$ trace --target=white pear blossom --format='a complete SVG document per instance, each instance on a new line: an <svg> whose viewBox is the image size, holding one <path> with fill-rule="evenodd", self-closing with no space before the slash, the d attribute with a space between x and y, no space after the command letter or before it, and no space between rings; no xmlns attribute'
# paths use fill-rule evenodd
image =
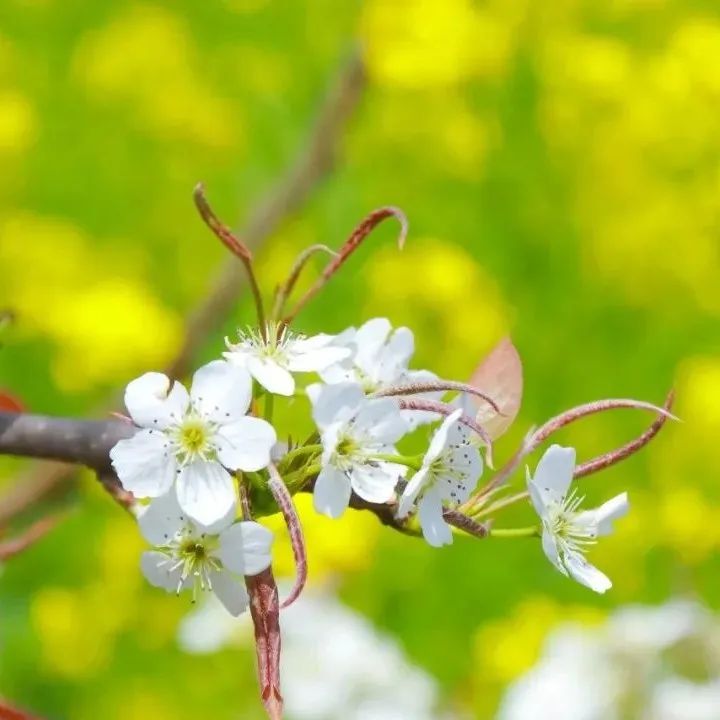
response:
<svg viewBox="0 0 720 720"><path fill-rule="evenodd" d="M446 418L434 434L420 468L409 481L400 499L397 516L404 519L416 504L424 539L433 546L440 546L452 543L451 529L443 517L444 502L453 505L465 502L475 487L483 469L483 462L478 448L470 444L468 428L458 421L463 409L458 409Z"/></svg>
<svg viewBox="0 0 720 720"><path fill-rule="evenodd" d="M259 384L271 393L290 397L295 391L295 382L292 372L318 372L348 357L351 352L348 348L332 344L335 336L322 334L309 337L294 333L284 325L267 324L265 336L254 328L239 332L239 340L235 344L226 338L228 351L223 354L229 362L247 369Z"/></svg>
<svg viewBox="0 0 720 720"><path fill-rule="evenodd" d="M317 511L332 517L339 517L348 506L352 491L369 502L384 503L392 499L397 481L404 473L404 467L375 456L397 453L393 445L409 430L396 404L391 398L366 399L362 387L352 383L342 383L334 385L315 386L309 394L313 403L313 417L320 430L323 449L320 470L314 487L314 505Z"/></svg>
<svg viewBox="0 0 720 720"><path fill-rule="evenodd" d="M437 380L437 375L427 370L410 370L408 366L414 351L414 335L407 326L394 329L387 318L373 318L357 329L352 327L335 337L333 344L348 348L352 354L341 362L334 364L318 373L325 383L353 382L361 385L367 394L390 387ZM439 419L437 414L429 411L403 410L402 414L411 429L422 423L432 422ZM414 397L435 400L439 400L443 392L422 393Z"/></svg>
<svg viewBox="0 0 720 720"><path fill-rule="evenodd" d="M405 327L396 328L393 332L391 324L386 318L375 318L364 323L359 329L349 328L334 339L332 344L349 349L346 360L329 367L319 373L322 379L327 383L350 382L360 384L367 393L373 392L389 385L398 384L408 373L408 365L414 351L414 339L411 330Z"/></svg>
<svg viewBox="0 0 720 720"><path fill-rule="evenodd" d="M251 400L252 383L247 371L218 360L201 367L194 375L190 395L180 382L171 383L164 374L148 373L128 383L124 401L132 420L141 429L132 437L118 442L110 452L112 463L124 488L139 498L161 497L175 487L180 506L187 515L197 522L208 525L222 518L236 503L236 483L229 470L257 471L269 465L271 449L277 440L274 428L262 419L246 416Z"/></svg>
<svg viewBox="0 0 720 720"><path fill-rule="evenodd" d="M570 491L575 465L575 449L553 445L543 454L533 477L527 469L527 479L531 500L542 522L542 546L547 557L559 571L598 593L604 593L613 585L605 575L586 560L584 553L588 546L595 543L598 537L609 534L612 530L612 522L626 514L629 508L627 493L621 493L594 510L578 511L583 498L578 496L575 490Z"/></svg>
<svg viewBox="0 0 720 720"><path fill-rule="evenodd" d="M212 591L232 615L237 616L247 608L248 600L242 576L258 574L271 565L272 532L255 522L243 521L231 524L234 518L234 509L212 526L206 527L194 522L184 514L172 492L155 500L143 510L138 522L143 536L156 549L142 553L141 564L143 574L152 585L175 593L192 588L194 601L199 591Z"/></svg>

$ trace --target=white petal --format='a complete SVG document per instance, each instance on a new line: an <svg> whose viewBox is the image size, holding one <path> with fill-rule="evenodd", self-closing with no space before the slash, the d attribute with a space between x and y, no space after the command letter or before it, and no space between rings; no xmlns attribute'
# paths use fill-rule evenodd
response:
<svg viewBox="0 0 720 720"><path fill-rule="evenodd" d="M406 372L409 361L414 351L414 340L413 335L409 328L401 327L394 331L386 344L380 351L376 359L376 366L373 374L381 385L401 383Z"/></svg>
<svg viewBox="0 0 720 720"><path fill-rule="evenodd" d="M569 552L564 556L563 561L569 575L578 582L598 593L603 593L612 587L612 583L607 576L587 561L581 554L574 552Z"/></svg>
<svg viewBox="0 0 720 720"><path fill-rule="evenodd" d="M300 350L297 345L290 350L288 366L291 371L298 372L309 372L320 371L344 360L350 356L351 352L349 348L335 346L331 346Z"/></svg>
<svg viewBox="0 0 720 720"><path fill-rule="evenodd" d="M351 485L356 494L368 502L379 503L386 503L394 497L394 490L398 480L398 475L388 472L389 468L384 464L375 465L366 464L353 467L350 473Z"/></svg>
<svg viewBox="0 0 720 720"><path fill-rule="evenodd" d="M379 398L364 402L355 416L355 426L358 432L379 442L392 445L405 435L409 429L401 416L396 401L391 398Z"/></svg>
<svg viewBox="0 0 720 720"><path fill-rule="evenodd" d="M424 538L431 545L435 547L439 547L452 543L452 533L450 528L443 518L443 510L442 501L439 494L433 488L429 488L418 503L418 515Z"/></svg>
<svg viewBox="0 0 720 720"><path fill-rule="evenodd" d="M324 383L333 384L348 382L360 384L361 379L351 360L347 360L328 367L317 372Z"/></svg>
<svg viewBox="0 0 720 720"><path fill-rule="evenodd" d="M449 472L442 474L437 483L438 489L444 499L457 504L466 501L476 486L481 473L483 465L479 450L474 446L465 445L458 448L446 451L445 462Z"/></svg>
<svg viewBox="0 0 720 720"><path fill-rule="evenodd" d="M236 420L244 416L249 407L252 394L252 380L247 370L227 362L216 360L201 367L194 373L191 391L191 398L194 406L204 417L208 418L214 422L222 424Z"/></svg>
<svg viewBox="0 0 720 720"><path fill-rule="evenodd" d="M162 553L155 551L149 551L143 553L141 557L141 569L143 574L150 584L155 587L162 588L169 591L177 591L181 578L181 568L177 568L170 573L170 569L174 564L168 556Z"/></svg>
<svg viewBox="0 0 720 720"><path fill-rule="evenodd" d="M273 427L264 419L246 416L238 419L234 422L220 427L214 439L218 447L218 457L223 464L230 469L248 471L256 471L268 466L271 458L272 449L278 439Z"/></svg>
<svg viewBox="0 0 720 720"><path fill-rule="evenodd" d="M626 492L616 496L599 507L593 510L589 510L578 514L575 519L575 523L594 525L595 535L600 536L607 535L611 533L613 529L612 522L626 515L629 510L629 504Z"/></svg>
<svg viewBox="0 0 720 720"><path fill-rule="evenodd" d="M395 330L386 345L385 351L388 358L392 358L396 364L406 366L414 351L414 339L412 331L406 327L400 327Z"/></svg>
<svg viewBox="0 0 720 720"><path fill-rule="evenodd" d="M271 548L273 536L270 530L253 521L243 521L234 524L222 532L220 536L220 545L217 555L223 563L224 567L240 575L255 575L269 567L271 563Z"/></svg>
<svg viewBox="0 0 720 720"><path fill-rule="evenodd" d="M333 518L339 518L348 506L351 494L351 484L349 478L342 472L330 466L322 467L315 483L313 497L314 506L316 511Z"/></svg>
<svg viewBox="0 0 720 720"><path fill-rule="evenodd" d="M390 322L385 318L376 318L368 321L357 330L354 341L357 347L357 351L355 357L355 362L360 368L371 370L375 368L377 364L379 354L392 328Z"/></svg>
<svg viewBox="0 0 720 720"><path fill-rule="evenodd" d="M225 517L235 505L237 499L234 479L218 462L195 461L182 468L177 480L177 497L180 506L189 517L204 526L209 526Z"/></svg>
<svg viewBox="0 0 720 720"><path fill-rule="evenodd" d="M567 572L560 560L557 544L554 535L544 527L542 537L542 547L545 554L549 561L561 572L567 576Z"/></svg>
<svg viewBox="0 0 720 720"><path fill-rule="evenodd" d="M183 512L178 504L175 491L171 491L155 499L147 506L141 510L138 519L139 528L144 538L152 545L159 546L167 544L174 536L180 530L185 526L185 522L181 519Z"/></svg>
<svg viewBox="0 0 720 720"><path fill-rule="evenodd" d="M429 465L441 455L449 443L449 433L451 428L462 414L462 410L458 409L445 418L434 434L423 460L423 465Z"/></svg>
<svg viewBox="0 0 720 720"><path fill-rule="evenodd" d="M175 457L169 447L169 441L161 431L148 429L137 432L133 437L119 441L109 452L113 467L124 489L132 493L138 498L158 497L167 493L174 481L177 466Z"/></svg>
<svg viewBox="0 0 720 720"><path fill-rule="evenodd" d="M340 383L332 385L325 385L317 392L313 401L313 418L316 424L322 429L338 421L349 419L364 400L364 392L359 385L351 383Z"/></svg>
<svg viewBox="0 0 720 720"><path fill-rule="evenodd" d="M536 512L541 519L547 516L547 506L544 498L537 486L532 482L532 478L529 467L526 466L526 482L532 504Z"/></svg>
<svg viewBox="0 0 720 720"><path fill-rule="evenodd" d="M565 497L573 478L576 454L574 448L565 448L558 445L552 445L541 458L537 466L535 473L530 482L537 489L539 497L545 505L552 503L560 503Z"/></svg>
<svg viewBox="0 0 720 720"><path fill-rule="evenodd" d="M292 396L295 390L295 383L294 379L289 371L282 367L275 361L269 358L263 357L253 356L248 358L247 363L247 367L250 373L257 381L262 386L268 391L274 394L285 396Z"/></svg>
<svg viewBox="0 0 720 720"><path fill-rule="evenodd" d="M451 446L457 446L466 445L471 442L471 431L468 426L461 422L455 422L450 427L448 434L448 444ZM458 413L458 418L461 417L462 413Z"/></svg>
<svg viewBox="0 0 720 720"><path fill-rule="evenodd" d="M214 571L210 573L210 579L212 586L212 590L229 613L236 617L243 613L247 608L249 604L249 600L247 592L241 579L232 576L226 572Z"/></svg>
<svg viewBox="0 0 720 720"><path fill-rule="evenodd" d="M179 420L185 412L189 403L189 398L185 387L177 381L171 386L169 378L165 374L154 372L149 372L130 382L126 388L124 400L130 416L136 425L141 427L162 429L166 427L174 420Z"/></svg>
<svg viewBox="0 0 720 720"><path fill-rule="evenodd" d="M415 473L406 486L401 496L396 514L397 518L402 519L408 515L411 509L422 489L427 475L427 468L423 468Z"/></svg>

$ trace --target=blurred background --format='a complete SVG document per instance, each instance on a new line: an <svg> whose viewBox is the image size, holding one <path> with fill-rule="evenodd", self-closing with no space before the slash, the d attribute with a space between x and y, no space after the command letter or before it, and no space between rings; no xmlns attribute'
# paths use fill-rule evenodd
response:
<svg viewBox="0 0 720 720"><path fill-rule="evenodd" d="M575 404L605 397L632 396L659 403L673 385L682 422L671 425L639 456L582 484L590 506L628 488L633 512L590 556L615 582L602 598L557 574L532 540L459 541L440 551L385 529L370 515L352 512L337 523L315 516L306 498L300 501L310 548L312 592L286 621L288 718L328 718L554 718L566 702L570 720L628 718L711 720L720 718L717 647L720 561L720 331L720 11L711 0L557 0L553 2L444 0L276 3L260 0L95 3L90 0L4 0L0 8L0 305L18 313L0 348L0 383L38 413L95 416L136 373L167 366L182 344L185 319L206 295L227 255L196 218L190 192L202 179L217 210L229 223L242 227L302 151L323 99L357 43L364 46L367 82L337 134L337 163L257 247L259 272L266 291L282 278L298 250L314 242L337 247L368 210L398 204L411 220L407 248L398 254L391 222L380 228L300 320L301 330L335 332L381 314L416 331L416 366L464 380L496 342L509 332L523 357L526 387L521 416L495 451L506 458L531 425ZM0 694L48 718L108 719L260 718L251 641L244 621L228 624L213 606L196 607L146 586L137 568L142 542L133 524L88 474L56 487L50 500L71 514L51 536L5 565L0 576ZM558 438L586 459L636 436L651 418L622 410L575 425ZM668 638L651 629L631 649L650 657L647 673L604 673L633 629L678 627ZM219 354L224 335L253 316L243 294L196 354L195 364ZM5 458L0 492L15 490L28 464ZM290 578L292 561L282 532L275 548L277 572ZM531 510L523 506L502 521L527 525Z"/></svg>

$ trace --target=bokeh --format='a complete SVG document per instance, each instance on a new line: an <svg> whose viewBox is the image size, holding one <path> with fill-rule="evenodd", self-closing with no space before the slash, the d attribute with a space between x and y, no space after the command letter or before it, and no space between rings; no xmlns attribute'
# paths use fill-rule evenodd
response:
<svg viewBox="0 0 720 720"><path fill-rule="evenodd" d="M331 79L358 43L365 53L369 83L340 138L336 166L257 249L262 284L270 292L300 249L315 242L337 247L367 211L387 203L401 207L411 220L407 248L398 253L390 221L379 230L299 319L302 330L334 332L379 315L416 333L416 362L446 377L465 379L499 339L510 333L523 358L526 388L521 415L495 452L507 457L531 425L573 405L604 397L637 397L658 403L675 386L680 423L672 423L642 454L582 484L591 505L627 488L633 512L591 555L615 582L611 593L599 597L554 572L533 539L459 540L441 551L386 529L367 513L350 513L337 523L316 516L305 499L300 502L310 548L311 580L388 637L437 684L437 716L493 718L506 688L538 660L547 634L566 620L595 626L624 603L656 604L683 595L715 609L720 603L720 331L720 10L711 0L513 0L370 0L359 2L243 0L97 3L87 0L3 0L0 11L0 304L18 314L0 349L0 382L36 413L95 416L136 373L165 366L180 348L185 319L207 293L226 254L195 216L191 188L202 179L222 217L240 227L299 152ZM82 474L52 499L70 515L47 539L7 564L0 575L0 694L46 717L115 720L262 717L249 642L201 655L185 652L176 638L191 604L146 586L137 568L143 544L133 523L88 474ZM573 426L558 437L587 459L641 432L650 418L628 410ZM218 354L225 334L253 317L244 294L196 356L197 363ZM3 492L23 478L27 463L3 459ZM293 574L287 543L280 530L276 562L279 575ZM531 511L524 506L502 518L505 524L527 524Z"/></svg>

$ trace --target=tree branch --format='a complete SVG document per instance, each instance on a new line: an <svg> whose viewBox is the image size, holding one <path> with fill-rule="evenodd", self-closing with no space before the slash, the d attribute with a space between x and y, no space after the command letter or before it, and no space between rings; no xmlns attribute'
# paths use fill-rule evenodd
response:
<svg viewBox="0 0 720 720"><path fill-rule="evenodd" d="M301 143L298 155L265 198L258 204L240 233L248 247L256 247L274 232L283 219L300 208L320 182L334 168L337 146L348 122L356 108L365 86L365 71L360 52L355 50L339 70L319 109L315 123ZM237 259L233 257L227 260L210 286L208 293L190 314L187 322L184 342L173 360L169 364L165 372L172 377L183 377L191 368L195 354L232 308L243 288L243 273ZM46 463L31 470L0 499L0 527L52 492L57 487L70 478L75 469L74 465ZM30 453L31 457L54 457L61 460L62 452L44 454ZM111 407L117 404L118 400L113 400Z"/></svg>
<svg viewBox="0 0 720 720"><path fill-rule="evenodd" d="M117 420L98 421L94 420L81 420L17 413L0 412L0 454L55 460L87 466L100 473L110 469L109 451L119 440L132 436L137 429L127 423Z"/></svg>

